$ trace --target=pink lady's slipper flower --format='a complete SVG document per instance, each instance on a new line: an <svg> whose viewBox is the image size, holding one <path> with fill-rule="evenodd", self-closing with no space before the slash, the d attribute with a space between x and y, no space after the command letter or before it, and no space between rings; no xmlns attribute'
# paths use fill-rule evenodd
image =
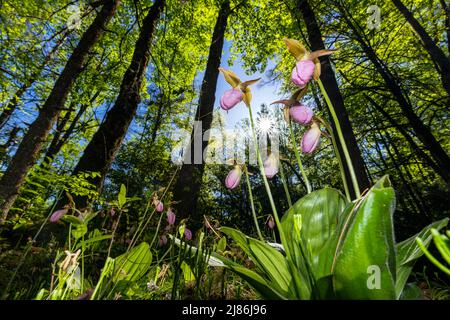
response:
<svg viewBox="0 0 450 320"><path fill-rule="evenodd" d="M220 104L221 108L228 111L242 101L244 101L247 106L249 106L251 101L251 92L249 86L255 83L260 80L258 79L242 82L236 74L231 71L221 68L218 70L223 73L225 79L232 87L232 89L226 91L223 95L220 100Z"/></svg>
<svg viewBox="0 0 450 320"><path fill-rule="evenodd" d="M273 230L275 226L275 222L273 218L273 216L269 216L269 218L268 218L266 223L269 229Z"/></svg>
<svg viewBox="0 0 450 320"><path fill-rule="evenodd" d="M270 179L274 177L278 172L279 168L279 160L277 156L273 153L271 153L264 162L264 171L267 178Z"/></svg>
<svg viewBox="0 0 450 320"><path fill-rule="evenodd" d="M192 238L192 232L187 228L185 228L184 232L184 236L186 240L190 241Z"/></svg>
<svg viewBox="0 0 450 320"><path fill-rule="evenodd" d="M158 200L159 199L155 196L153 200L153 204L155 207L157 212L161 213L162 211L163 213L164 207L164 206L162 202Z"/></svg>
<svg viewBox="0 0 450 320"><path fill-rule="evenodd" d="M175 213L173 212L171 208L169 208L167 212L167 221L169 225L173 225L175 223L176 217Z"/></svg>
<svg viewBox="0 0 450 320"><path fill-rule="evenodd" d="M243 100L243 93L240 89L234 88L233 89L227 90L221 98L220 100L220 104L221 108L225 110L229 110L235 106Z"/></svg>
<svg viewBox="0 0 450 320"><path fill-rule="evenodd" d="M159 239L158 241L158 245L161 247L166 245L168 240L167 239L166 235L162 235Z"/></svg>
<svg viewBox="0 0 450 320"><path fill-rule="evenodd" d="M225 180L225 185L228 189L232 189L236 188L239 184L241 179L242 171L239 165L236 165L233 170L230 171L227 176Z"/></svg>
<svg viewBox="0 0 450 320"><path fill-rule="evenodd" d="M311 153L315 150L319 143L320 139L320 137L322 133L317 123L313 122L310 129L304 134L302 138L301 143L302 152L305 153Z"/></svg>
<svg viewBox="0 0 450 320"><path fill-rule="evenodd" d="M303 61L298 61L296 65L292 71L291 79L293 83L301 88L305 87L313 77L315 66L314 62L310 60L301 60Z"/></svg>
<svg viewBox="0 0 450 320"><path fill-rule="evenodd" d="M60 218L68 212L68 210L66 207L65 209L61 209L54 212L51 216L49 220L52 222L56 222L59 221Z"/></svg>
<svg viewBox="0 0 450 320"><path fill-rule="evenodd" d="M292 39L286 39L285 37L284 41L289 51L294 57L297 60L296 65L292 71L291 79L293 83L301 88L305 87L311 79L318 80L320 76L321 70L321 65L319 57L327 55L330 55L335 51L331 50L318 50L313 52L309 52L299 41Z"/></svg>
<svg viewBox="0 0 450 320"><path fill-rule="evenodd" d="M301 104L297 104L297 105L292 106L289 110L290 117L294 120L293 121L300 124L305 125L310 123L312 119L314 114L311 108L308 107Z"/></svg>

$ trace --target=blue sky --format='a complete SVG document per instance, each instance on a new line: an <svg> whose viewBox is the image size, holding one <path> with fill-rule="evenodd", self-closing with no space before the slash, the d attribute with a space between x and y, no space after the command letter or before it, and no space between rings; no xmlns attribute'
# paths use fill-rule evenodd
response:
<svg viewBox="0 0 450 320"><path fill-rule="evenodd" d="M220 108L220 98L225 91L231 88L229 84L225 80L221 73L219 76L216 92L216 98L214 108L215 110L220 109L220 112L224 114L226 121L226 127L232 129L235 125L237 123L244 118L248 118L248 110L244 103L242 102L232 109L227 112L221 109ZM253 99L252 100L252 107L255 115L260 109L260 105L264 103L269 104L274 101L279 99L279 97L276 93L278 87L272 83L261 85L256 84L251 86ZM263 82L265 82L269 79L262 73L257 73L247 76L238 57L233 66L229 66L227 62L230 55L230 50L231 42L225 42L221 62L221 67L231 70L235 73L244 81L261 77ZM269 61L267 68L273 68L273 62ZM199 76L203 77L203 73Z"/></svg>

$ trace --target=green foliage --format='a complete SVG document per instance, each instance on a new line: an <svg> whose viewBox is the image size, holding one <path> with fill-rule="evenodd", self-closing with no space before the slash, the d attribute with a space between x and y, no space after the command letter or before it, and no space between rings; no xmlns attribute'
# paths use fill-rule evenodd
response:
<svg viewBox="0 0 450 320"><path fill-rule="evenodd" d="M446 235L440 234L438 230L439 229L431 228L429 233L431 233L432 238L435 245L441 255L448 265L450 263L450 233L448 230ZM450 269L443 264L437 259L427 250L426 246L427 242L430 242L429 236L428 234L428 239L423 240L422 237L427 235L418 235L415 239L416 243L431 262L441 270L448 275L450 275Z"/></svg>
<svg viewBox="0 0 450 320"><path fill-rule="evenodd" d="M222 257L218 257L225 265L245 279L266 298L273 298L275 294L280 298L298 299L321 298L358 299L392 299L399 298L405 285L414 261L419 257L408 240L396 245L394 241L392 219L395 202L394 192L386 176L375 184L367 194L353 203L346 204L346 200L338 191L331 189L323 189L312 193L299 200L285 216L282 226L289 236L283 246L288 249L286 257L266 243L248 237L234 229L222 228L223 232L232 237L256 265L257 271L244 271L243 268ZM447 224L448 218L425 228L420 234L425 234L434 226L441 228ZM396 279L397 274L401 275L400 279ZM397 258L401 263L396 265Z"/></svg>

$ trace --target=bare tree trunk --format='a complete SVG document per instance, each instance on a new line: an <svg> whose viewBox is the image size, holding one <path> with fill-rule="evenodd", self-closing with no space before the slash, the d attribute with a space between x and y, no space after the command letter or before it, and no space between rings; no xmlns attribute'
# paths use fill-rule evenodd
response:
<svg viewBox="0 0 450 320"><path fill-rule="evenodd" d="M195 117L195 121L201 122L201 129L194 126L187 152L188 159L186 156L184 160L189 162L182 165L176 182L174 188L174 200L179 201L176 206L177 214L182 218L190 217L195 228L202 220L197 211L197 205L204 169L203 155L209 143L209 136L205 137L204 133L211 128L215 98L215 94L217 83L224 41L224 35L227 28L227 21L230 14L230 5L229 0L224 0L221 5L214 29L210 47L206 69L201 88L198 107ZM198 140L201 144L201 159L195 159L194 154L200 155L199 150L194 150Z"/></svg>
<svg viewBox="0 0 450 320"><path fill-rule="evenodd" d="M408 22L419 37L421 41L423 46L437 66L437 71L440 75L443 86L446 91L448 96L450 97L450 60L441 49L437 46L433 40L426 31L424 27L414 17L411 11L403 4L401 0L392 0L393 3L402 14Z"/></svg>
<svg viewBox="0 0 450 320"><path fill-rule="evenodd" d="M418 139L422 142L424 146L430 153L433 158L435 163L440 167L439 170L445 177L449 176L449 177L444 180L448 183L450 177L450 159L446 152L440 143L439 143L430 130L430 128L426 126L415 112L408 97L404 93L397 80L385 62L379 59L376 53L370 45L370 44L365 41L359 29L358 25L351 20L351 15L339 1L335 2L342 14L342 17L346 20L347 24L353 32L356 39L367 56L383 79L388 89L396 100L404 115L408 120L410 125L413 129Z"/></svg>
<svg viewBox="0 0 450 320"><path fill-rule="evenodd" d="M34 164L49 133L58 116L63 108L73 84L85 66L88 57L91 50L98 41L105 30L105 27L114 14L119 3L119 0L109 0L104 3L102 8L92 23L83 35L73 52L60 76L56 81L52 90L35 121L31 124L28 131L24 137L9 166L0 181L0 196L1 202L0 207L2 214L0 221L0 226L6 219L9 211L19 193L20 188L23 184L30 169Z"/></svg>
<svg viewBox="0 0 450 320"><path fill-rule="evenodd" d="M406 140L410 145L413 152L416 152L419 157L438 174L439 174L450 188L450 172L442 169L441 167L437 165L431 157L418 145L407 131L388 113L382 108L380 104L376 103L372 98L365 94L365 97L382 115L388 122L392 124Z"/></svg>
<svg viewBox="0 0 450 320"><path fill-rule="evenodd" d="M119 94L113 107L109 110L103 123L102 123L85 149L83 154L73 172L74 175L81 172L100 172L100 177L93 178L90 182L96 185L98 191L101 191L105 177L117 153L126 134L130 124L134 117L141 98L140 93L142 83L149 61L151 46L154 36L157 22L165 4L165 0L156 0L150 9L143 21L142 27L136 44L131 62L123 77ZM85 197L74 197L75 205L80 209L85 208L88 204L88 199ZM56 207L61 207L67 203L67 199L63 197Z"/></svg>
<svg viewBox="0 0 450 320"><path fill-rule="evenodd" d="M48 148L44 157L44 163L50 163L55 157L59 152L64 145L69 139L73 133L80 119L88 108L89 104L86 103L81 105L80 106L74 118L71 122L68 128L64 130L65 124L66 126L67 121L64 121L64 125L61 126L57 131ZM93 103L100 93L100 91L97 91L90 100L90 104ZM61 135L62 131L65 133Z"/></svg>
<svg viewBox="0 0 450 320"><path fill-rule="evenodd" d="M346 109L344 103L334 72L331 66L330 57L321 57L322 70L320 78L327 93L333 103L347 146L357 179L360 191L362 191L371 186L365 168L363 159ZM314 13L307 0L297 0L297 5L300 12L306 25L310 46L313 51L325 48L321 32ZM351 198L357 197L351 181L347 163L343 160L345 175ZM345 157L340 143L337 139L337 146L341 159L345 159ZM336 124L330 120L334 135L337 136Z"/></svg>
<svg viewBox="0 0 450 320"><path fill-rule="evenodd" d="M6 162L7 158L7 151L9 147L15 143L15 140L19 131L20 131L20 127L16 126L14 127L13 127L9 133L9 135L7 141L2 145L0 145L0 159L2 159L4 163Z"/></svg>

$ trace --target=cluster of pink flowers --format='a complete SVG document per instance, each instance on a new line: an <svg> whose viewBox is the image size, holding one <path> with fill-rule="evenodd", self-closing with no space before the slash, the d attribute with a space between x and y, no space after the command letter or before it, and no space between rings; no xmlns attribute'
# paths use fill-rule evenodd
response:
<svg viewBox="0 0 450 320"><path fill-rule="evenodd" d="M309 154L315 151L319 144L322 133L319 122L315 119L313 110L307 106L298 101L307 91L307 85L313 79L318 80L320 76L320 62L318 58L321 56L332 54L333 51L325 50L320 50L312 52L308 52L304 46L296 40L290 39L284 39L285 42L291 54L296 58L297 62L291 73L291 80L293 84L300 88L289 100L281 100L273 103L282 103L286 106L285 113L287 122L291 120L296 123L309 127L302 137L301 144L301 149L303 153ZM220 100L220 104L221 108L228 111L243 100L249 108L250 106L251 94L248 86L258 81L260 79L242 82L237 75L230 71L220 68L219 69L224 75L226 80L233 88L224 92ZM269 154L264 163L264 170L266 177L270 179L278 173L279 165L279 159L273 154ZM239 184L241 179L242 171L240 166L236 165L228 174L225 180L225 186L229 189L235 189Z"/></svg>
<svg viewBox="0 0 450 320"><path fill-rule="evenodd" d="M289 105L289 114L293 121L302 125L310 125L310 129L303 135L301 142L301 148L303 153L311 153L316 149L319 144L320 138L322 133L318 124L313 120L314 114L313 110L297 101L296 101L291 105ZM307 59L305 60L298 61L292 71L291 81L301 89L306 87L313 77L316 67L313 61Z"/></svg>

